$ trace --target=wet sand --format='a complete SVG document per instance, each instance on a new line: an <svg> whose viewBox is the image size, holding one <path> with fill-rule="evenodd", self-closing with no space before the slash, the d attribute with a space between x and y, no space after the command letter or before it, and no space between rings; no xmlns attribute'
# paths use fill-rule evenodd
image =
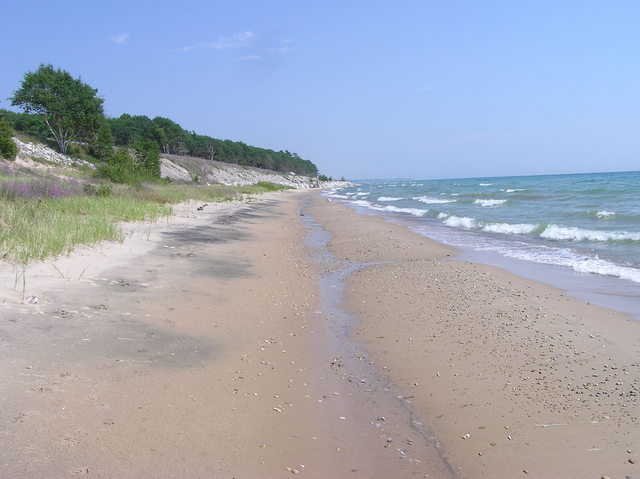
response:
<svg viewBox="0 0 640 479"><path fill-rule="evenodd" d="M192 204L167 224L140 226L124 244L81 249L70 257L27 268L24 296L37 296L38 303L21 302L19 272L0 266L0 366L5 373L0 380L0 477L258 477L470 477L639 477L638 392L639 325L624 315L569 299L558 290L485 266L453 261L453 251L376 217L360 215L311 191L267 194L251 203L212 206L199 213Z"/></svg>
<svg viewBox="0 0 640 479"><path fill-rule="evenodd" d="M553 477L566 478L639 477L640 444L638 394L640 390L640 324L629 316L575 300L550 286L523 279L497 268L453 260L456 252L376 216L359 214L346 207L317 198L308 211L332 236L328 246L335 256L349 262L379 263L361 268L347 279L346 308L359 320L352 334L389 378L409 396L418 413L441 442L444 455L460 477L478 478Z"/></svg>

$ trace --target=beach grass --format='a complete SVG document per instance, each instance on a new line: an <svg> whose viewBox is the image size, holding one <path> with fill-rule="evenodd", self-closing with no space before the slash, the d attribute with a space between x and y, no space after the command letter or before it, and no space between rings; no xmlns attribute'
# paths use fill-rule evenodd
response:
<svg viewBox="0 0 640 479"><path fill-rule="evenodd" d="M91 244L104 240L122 240L123 236L117 225L118 221L134 221L153 220L170 213L170 208L153 202L143 202L128 198L114 196L110 197L71 196L64 198L29 200L14 200L0 199L0 259L22 264L68 253L81 244Z"/></svg>
<svg viewBox="0 0 640 479"><path fill-rule="evenodd" d="M249 194L256 194L289 188L267 183L240 187L219 185L211 186L149 183L134 187L110 184L106 196L84 194L95 188L84 188L77 179L66 182L50 179L46 180L14 176L5 179L0 185L0 260L22 264L70 253L77 245L92 244L105 240L124 240L117 222L142 221L152 221L172 213L171 205L192 200L204 202L223 202L242 198Z"/></svg>

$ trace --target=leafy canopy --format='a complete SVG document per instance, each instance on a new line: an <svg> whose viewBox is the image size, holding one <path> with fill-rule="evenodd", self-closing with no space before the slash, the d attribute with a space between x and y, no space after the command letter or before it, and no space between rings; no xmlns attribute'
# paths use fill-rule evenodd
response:
<svg viewBox="0 0 640 479"><path fill-rule="evenodd" d="M84 83L79 79L75 79L66 71L57 69L50 65L40 65L36 71L26 73L20 87L11 98L12 105L21 107L26 113L35 113L42 116L48 129L55 139L61 152L66 153L70 141L83 141L92 142L104 121L103 100L96 96L97 90Z"/></svg>
<svg viewBox="0 0 640 479"><path fill-rule="evenodd" d="M0 118L0 159L4 158L8 160L14 160L17 154L17 147L12 138L14 132L12 128L9 123Z"/></svg>

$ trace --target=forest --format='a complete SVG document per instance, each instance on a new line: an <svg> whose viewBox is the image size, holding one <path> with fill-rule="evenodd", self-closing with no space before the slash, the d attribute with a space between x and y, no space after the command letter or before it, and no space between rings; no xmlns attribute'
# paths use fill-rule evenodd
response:
<svg viewBox="0 0 640 479"><path fill-rule="evenodd" d="M36 71L26 73L20 87L11 98L12 105L23 109L20 113L0 108L0 120L14 130L41 141L54 143L62 153L75 155L80 151L97 162L118 163L118 149L135 150L139 156L157 151L166 154L184 155L283 172L293 172L300 175L317 176L319 171L314 163L286 150L280 151L257 147L238 141L218 139L188 130L169 118L160 117L150 118L144 115L123 114L116 118L109 118L104 115L103 100L93 88L74 78L67 72L49 65L41 65ZM151 169L157 170L156 159Z"/></svg>

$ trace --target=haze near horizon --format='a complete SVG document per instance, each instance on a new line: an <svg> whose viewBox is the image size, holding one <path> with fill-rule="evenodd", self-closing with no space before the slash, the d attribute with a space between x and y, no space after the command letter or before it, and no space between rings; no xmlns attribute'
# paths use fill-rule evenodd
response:
<svg viewBox="0 0 640 479"><path fill-rule="evenodd" d="M593 2L425 2L257 2L139 1L96 4L71 0L60 5L42 1L5 4L5 47L0 52L0 108L9 108L9 98L27 71L33 71L42 63L50 63L80 77L104 96L106 113L115 118L123 113L168 117L190 130L218 138L237 140L256 146L293 151L317 164L323 174L353 178L448 178L638 170L640 100L636 92L640 71L635 50L640 34L636 26L640 5L634 2L599 3Z"/></svg>

